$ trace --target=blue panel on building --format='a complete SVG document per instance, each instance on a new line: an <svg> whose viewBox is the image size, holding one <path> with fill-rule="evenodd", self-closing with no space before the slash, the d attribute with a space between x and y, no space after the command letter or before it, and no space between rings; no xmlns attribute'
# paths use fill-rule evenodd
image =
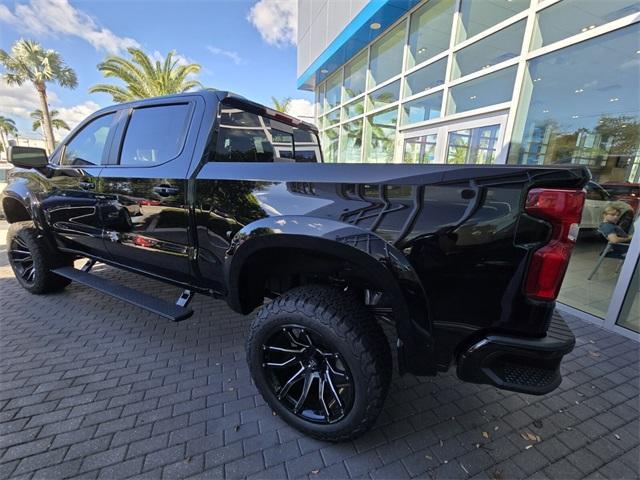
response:
<svg viewBox="0 0 640 480"><path fill-rule="evenodd" d="M306 90L313 90L315 86L388 29L388 28L421 0L371 0L354 18L326 49L307 69L298 79L297 88ZM374 23L378 23L382 26L376 31L369 26Z"/></svg>

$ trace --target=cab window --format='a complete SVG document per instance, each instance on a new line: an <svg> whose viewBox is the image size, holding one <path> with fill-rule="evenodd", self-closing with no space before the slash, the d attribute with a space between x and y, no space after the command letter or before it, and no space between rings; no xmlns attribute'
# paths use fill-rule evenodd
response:
<svg viewBox="0 0 640 480"><path fill-rule="evenodd" d="M66 145L63 156L61 160L61 165L74 166L84 166L101 165L103 159L107 154L107 140L112 129L115 128L115 112L96 118L82 128Z"/></svg>
<svg viewBox="0 0 640 480"><path fill-rule="evenodd" d="M189 103L180 104L162 105L138 108L132 111L126 131L119 162L123 166L153 166L176 158L180 153L184 145L190 117Z"/></svg>
<svg viewBox="0 0 640 480"><path fill-rule="evenodd" d="M297 162L318 162L320 157L317 137L314 133L287 126L263 116L244 111L236 107L222 104L214 160L220 162L278 162L282 161Z"/></svg>

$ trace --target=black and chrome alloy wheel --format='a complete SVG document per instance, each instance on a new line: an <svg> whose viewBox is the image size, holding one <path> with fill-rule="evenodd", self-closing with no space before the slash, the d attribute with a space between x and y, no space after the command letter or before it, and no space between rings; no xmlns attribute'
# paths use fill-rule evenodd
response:
<svg viewBox="0 0 640 480"><path fill-rule="evenodd" d="M16 277L21 286L31 293L40 294L60 290L71 282L67 279L56 275L51 271L58 267L72 265L73 259L63 254L50 246L32 222L26 221L11 224L7 233L8 259Z"/></svg>
<svg viewBox="0 0 640 480"><path fill-rule="evenodd" d="M389 344L382 330L366 307L351 294L335 287L320 285L307 285L291 289L259 309L250 327L246 344L247 360L255 385L276 415L293 427L311 436L326 441L345 441L358 437L374 424L382 408L391 378L391 357Z"/></svg>
<svg viewBox="0 0 640 480"><path fill-rule="evenodd" d="M338 352L331 348L319 333L299 325L285 325L272 334L263 346L263 367L271 389L275 395L293 414L307 421L323 424L329 424L339 421L349 413L353 403L354 386L352 382L352 377L346 364Z"/></svg>
<svg viewBox="0 0 640 480"><path fill-rule="evenodd" d="M23 283L27 285L33 285L36 278L36 267L34 263L33 255L25 241L17 235L11 239L8 252L8 259L16 275L19 276Z"/></svg>

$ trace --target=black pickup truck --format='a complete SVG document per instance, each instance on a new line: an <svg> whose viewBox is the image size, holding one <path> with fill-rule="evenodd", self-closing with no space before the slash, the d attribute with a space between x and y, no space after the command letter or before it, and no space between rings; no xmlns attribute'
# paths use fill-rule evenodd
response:
<svg viewBox="0 0 640 480"><path fill-rule="evenodd" d="M560 384L560 359L574 347L575 338L553 308L577 234L589 172L581 167L372 164L323 164L316 127L228 92L203 91L112 106L94 113L75 129L48 158L43 150L15 146L9 155L15 167L0 201L10 225L8 259L21 286L35 294L50 292L77 281L177 321L192 314L188 302L196 292L224 299L235 312L246 314L258 309L246 339L247 360L256 385L270 406L291 425L315 437L339 442L365 432L380 413L391 379L394 348L400 374L435 375L454 366L461 381L490 384L500 388L534 394L547 394ZM185 289L175 304L106 280L90 271L96 261L168 282ZM74 260L87 258L83 268L74 268Z"/></svg>

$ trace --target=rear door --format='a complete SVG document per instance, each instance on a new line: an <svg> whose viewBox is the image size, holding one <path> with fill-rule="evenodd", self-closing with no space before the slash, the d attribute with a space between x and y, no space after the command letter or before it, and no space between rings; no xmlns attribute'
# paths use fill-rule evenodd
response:
<svg viewBox="0 0 640 480"><path fill-rule="evenodd" d="M106 247L112 261L146 272L184 283L189 283L191 250L189 239L189 211L187 203L187 184L186 177L200 120L193 117L202 113L202 99L197 96L141 104L128 110L122 124L123 132L113 153L101 173L99 192L103 198L102 218Z"/></svg>
<svg viewBox="0 0 640 480"><path fill-rule="evenodd" d="M110 146L115 134L118 118L118 111L113 111L90 119L67 139L53 157L47 193L41 198L41 208L57 242L60 247L101 257L105 255L100 216L101 197L98 193L99 175L103 164L109 156Z"/></svg>

